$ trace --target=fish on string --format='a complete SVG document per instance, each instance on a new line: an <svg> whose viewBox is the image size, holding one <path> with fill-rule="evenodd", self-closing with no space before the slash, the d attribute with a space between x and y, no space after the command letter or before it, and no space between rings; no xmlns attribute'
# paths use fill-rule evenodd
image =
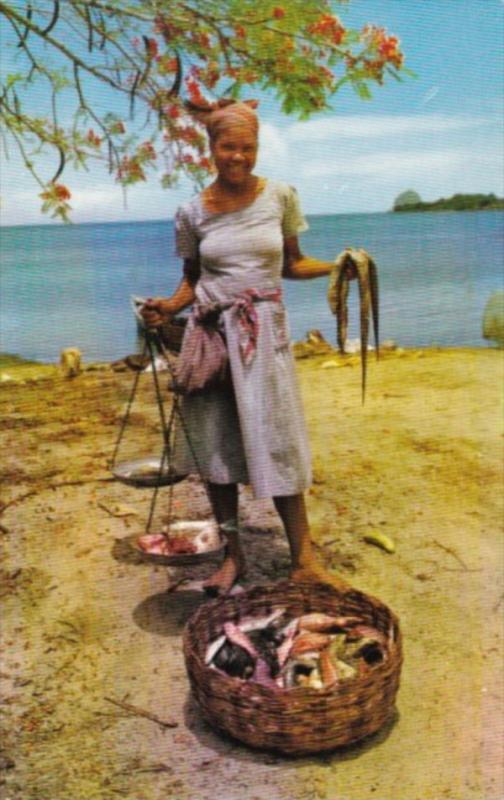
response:
<svg viewBox="0 0 504 800"><path fill-rule="evenodd" d="M379 359L379 293L377 267L371 256L364 249L348 248L339 254L334 263L334 267L330 276L327 294L328 303L332 312L337 317L337 340L340 353L345 354L348 331L348 306L349 284L351 280L357 279L359 288L360 312L360 334L362 403L365 398L367 375L367 357L369 334L369 321L372 316L375 344L376 358Z"/></svg>

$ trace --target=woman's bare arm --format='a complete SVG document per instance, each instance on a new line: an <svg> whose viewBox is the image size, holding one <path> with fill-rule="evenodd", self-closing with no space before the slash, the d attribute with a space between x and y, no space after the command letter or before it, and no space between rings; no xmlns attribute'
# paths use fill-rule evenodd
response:
<svg viewBox="0 0 504 800"><path fill-rule="evenodd" d="M289 279L308 279L320 277L327 275L333 270L334 266L332 263L306 256L301 253L297 236L293 236L284 240L284 264L282 274L283 277Z"/></svg>
<svg viewBox="0 0 504 800"><path fill-rule="evenodd" d="M148 327L156 327L162 324L182 310L193 303L195 299L195 287L199 279L200 272L199 261L195 259L185 259L183 269L184 275L177 288L173 294L168 298L157 297L148 299L144 305L141 312L142 316Z"/></svg>

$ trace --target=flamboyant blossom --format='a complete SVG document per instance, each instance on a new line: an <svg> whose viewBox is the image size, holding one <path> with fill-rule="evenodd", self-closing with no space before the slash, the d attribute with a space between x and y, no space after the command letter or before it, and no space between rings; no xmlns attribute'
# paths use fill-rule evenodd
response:
<svg viewBox="0 0 504 800"><path fill-rule="evenodd" d="M41 10L43 4L22 4L9 0L1 4L0 17L28 68L7 76L3 83L0 119L4 131L16 143L28 169L35 175L37 151L52 148L55 155L54 176L49 181L36 177L43 186L43 209L65 219L68 214L68 189L58 181L67 164L85 165L88 159L107 159L110 170L124 186L143 181L160 168L163 186L173 186L183 172L201 184L212 168L204 132L187 107L202 106L218 97L254 96L254 91L273 92L285 113L296 113L302 118L329 107L331 98L347 83L364 98L370 97L369 86L383 83L388 73L399 78L404 59L398 38L383 27L370 24L357 32L332 11L336 2L346 10L348 0L256 0L252 4L237 0L214 0L210 3L190 3L180 0L161 3L157 0L114 0L113 4L91 3L84 15L81 0L65 0L65 14L54 14L49 23ZM98 81L124 99L123 109L113 114L106 110L94 90ZM44 83L44 95L48 100L47 113L38 115L31 111L28 92L39 77ZM75 91L75 118L66 128L59 120L59 94L64 87L66 94L64 112L68 113L70 91ZM40 53L53 50L63 62L61 70L49 69L33 44L37 36L44 46Z"/></svg>

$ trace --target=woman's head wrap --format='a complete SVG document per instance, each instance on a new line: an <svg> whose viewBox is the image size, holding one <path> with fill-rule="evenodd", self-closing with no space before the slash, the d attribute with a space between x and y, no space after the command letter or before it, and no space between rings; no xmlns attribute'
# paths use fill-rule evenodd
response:
<svg viewBox="0 0 504 800"><path fill-rule="evenodd" d="M231 99L221 99L206 106L197 106L190 103L186 104L188 109L206 128L211 142L215 141L219 135L231 128L239 126L245 128L257 136L259 129L259 121L255 109L259 102L254 100L240 101L235 101Z"/></svg>

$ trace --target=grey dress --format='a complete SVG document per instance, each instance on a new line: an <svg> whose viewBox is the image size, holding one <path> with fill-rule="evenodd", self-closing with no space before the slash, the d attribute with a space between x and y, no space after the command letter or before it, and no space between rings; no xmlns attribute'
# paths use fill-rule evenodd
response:
<svg viewBox="0 0 504 800"><path fill-rule="evenodd" d="M256 498L291 495L303 492L311 483L310 453L290 342L286 310L281 302L266 300L253 304L258 316L259 329L255 354L250 363L245 363L240 352L240 334L235 310L231 307L221 313L221 320L227 343L232 383L203 393L182 398L181 408L191 443L204 478L216 484L242 483L251 485ZM194 259L199 253L201 272L196 288L197 303L229 302L246 289L273 290L281 286L284 239L307 229L307 224L301 213L295 190L286 184L268 180L262 191L250 205L237 211L212 214L205 209L199 196L179 208L175 219L177 252L180 257ZM194 460L180 426L176 436L174 460L177 469L187 473L195 470Z"/></svg>

